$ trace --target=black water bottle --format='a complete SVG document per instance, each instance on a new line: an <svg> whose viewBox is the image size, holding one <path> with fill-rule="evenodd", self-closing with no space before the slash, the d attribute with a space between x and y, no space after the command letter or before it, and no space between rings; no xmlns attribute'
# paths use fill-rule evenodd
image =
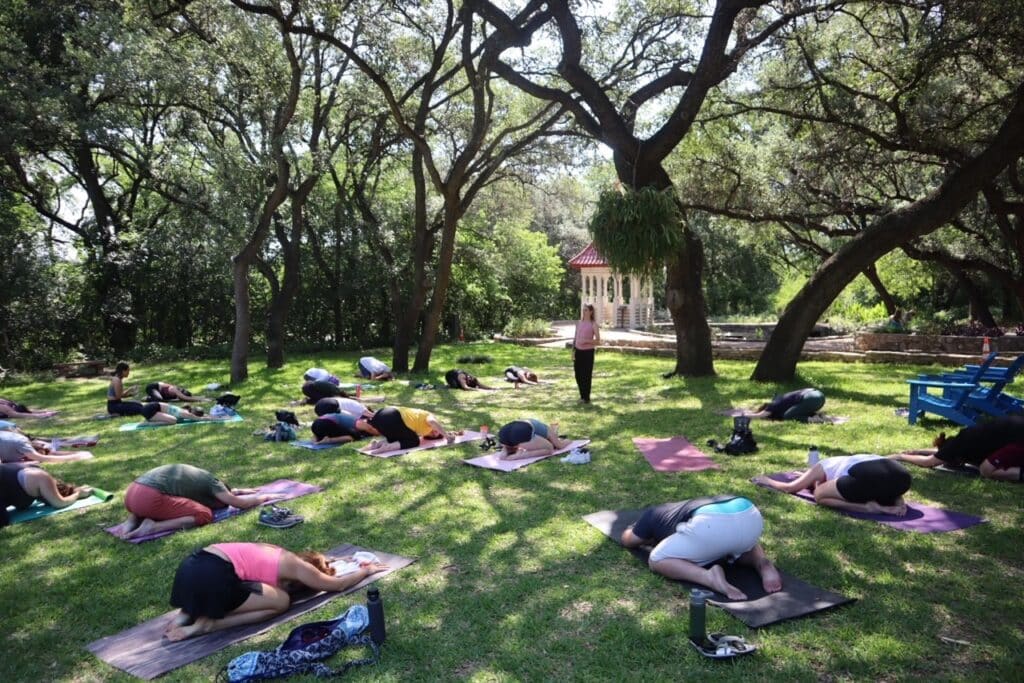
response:
<svg viewBox="0 0 1024 683"><path fill-rule="evenodd" d="M691 641L701 647L706 639L706 600L713 595L711 592L703 590L694 587L690 592L689 613L690 622L689 625L689 634Z"/></svg>
<svg viewBox="0 0 1024 683"><path fill-rule="evenodd" d="M371 637L374 643L380 645L384 643L386 634L383 605L378 588L370 587L367 591L367 596L366 605L369 616L369 628Z"/></svg>

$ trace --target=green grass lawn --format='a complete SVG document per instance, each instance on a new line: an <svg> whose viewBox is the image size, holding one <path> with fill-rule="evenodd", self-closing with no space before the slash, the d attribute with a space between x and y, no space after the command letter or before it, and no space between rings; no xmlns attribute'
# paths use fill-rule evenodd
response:
<svg viewBox="0 0 1024 683"><path fill-rule="evenodd" d="M41 434L101 433L95 460L48 467L57 476L121 493L137 475L161 463L186 462L211 470L234 486L250 486L285 477L323 485L326 491L287 503L308 521L289 531L258 526L255 513L134 547L100 531L125 516L120 496L109 503L0 530L0 630L4 643L0 681L126 679L84 650L87 643L168 611L170 584L179 561L196 547L218 541L268 541L296 550L321 549L349 542L418 558L415 564L380 581L390 633L380 666L356 670L348 678L382 680L531 680L827 679L1018 680L1024 667L1024 514L1020 487L911 468L915 482L908 498L985 516L990 523L954 533L916 534L851 519L748 483L758 473L800 467L811 443L828 455L922 447L949 424L930 420L912 428L893 411L907 402L905 379L922 368L863 364L803 363L799 380L784 387L750 383L751 362L717 362L717 378L663 380L670 360L605 353L597 356L593 405L578 404L569 353L490 344L438 348L431 377L413 377L443 386L443 372L462 354L489 354L493 364L464 367L497 384L502 368L514 361L557 381L553 386L487 393L418 390L397 382L384 388L389 403L433 409L447 425L471 428L532 416L560 423L563 434L592 437L593 463L575 467L552 459L506 474L464 466L460 459L480 453L474 445L441 449L385 460L362 456L349 447L313 452L264 442L250 432L272 422L272 411L298 396L302 371L313 364L349 376L358 353L295 357L280 371L253 364L249 381L237 388L245 423L119 433L123 420L91 421L90 416L104 410L106 379L4 385L0 395L61 411L59 418L26 425ZM687 602L682 588L658 577L579 518L595 510L639 506L721 492L738 492L757 502L767 520L763 546L782 568L808 582L858 598L851 606L753 632L719 609L709 608L708 629L741 634L759 645L759 654L731 664L702 659L686 644ZM684 435L696 444L728 437L732 421L713 412L731 405L751 405L781 390L808 385L825 388L828 413L853 418L844 426L754 422L760 453L736 458L715 454L723 469L687 475L655 473L632 446L631 437ZM167 379L197 389L208 382L228 382L228 361L134 366L130 384ZM275 648L294 622L167 675L170 681L210 680L231 658L246 650ZM341 597L306 620L333 617L364 595ZM940 636L969 642L949 645Z"/></svg>

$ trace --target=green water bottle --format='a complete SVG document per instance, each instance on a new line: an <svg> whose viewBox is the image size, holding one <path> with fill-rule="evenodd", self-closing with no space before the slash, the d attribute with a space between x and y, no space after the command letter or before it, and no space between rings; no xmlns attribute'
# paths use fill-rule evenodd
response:
<svg viewBox="0 0 1024 683"><path fill-rule="evenodd" d="M699 646L703 645L706 639L706 600L714 594L709 591L695 588L690 591L689 614L689 636L692 642Z"/></svg>

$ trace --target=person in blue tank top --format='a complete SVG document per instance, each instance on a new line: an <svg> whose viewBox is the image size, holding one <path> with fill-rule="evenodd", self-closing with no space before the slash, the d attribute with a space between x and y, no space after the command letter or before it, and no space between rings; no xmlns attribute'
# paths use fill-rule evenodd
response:
<svg viewBox="0 0 1024 683"><path fill-rule="evenodd" d="M734 600L746 600L746 595L727 581L721 561L738 562L752 566L759 573L765 591L771 594L782 589L780 573L766 555L759 542L763 529L763 519L757 507L747 498L727 495L663 504L646 508L636 523L622 533L620 541L626 547L652 547L648 564L652 571L670 578L706 586Z"/></svg>
<svg viewBox="0 0 1024 683"><path fill-rule="evenodd" d="M130 374L130 367L128 363L122 361L117 364L108 387L107 398L107 410L109 414L123 416L144 415L144 407L142 403L137 401L127 401L123 399L131 397L136 393L138 387L124 387L124 381Z"/></svg>

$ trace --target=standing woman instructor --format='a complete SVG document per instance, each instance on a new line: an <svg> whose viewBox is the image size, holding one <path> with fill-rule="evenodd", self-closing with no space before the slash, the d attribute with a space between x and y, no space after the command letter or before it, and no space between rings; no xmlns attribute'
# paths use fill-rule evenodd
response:
<svg viewBox="0 0 1024 683"><path fill-rule="evenodd" d="M582 402L589 403L590 399L595 350L600 341L599 329L595 320L594 305L586 304L582 309L580 321L576 325L573 347L573 361L575 378L578 386Z"/></svg>

